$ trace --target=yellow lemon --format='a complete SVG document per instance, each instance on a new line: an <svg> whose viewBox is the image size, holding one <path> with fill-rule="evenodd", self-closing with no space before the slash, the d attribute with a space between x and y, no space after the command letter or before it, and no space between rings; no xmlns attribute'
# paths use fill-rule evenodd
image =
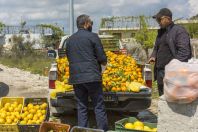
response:
<svg viewBox="0 0 198 132"><path fill-rule="evenodd" d="M33 120L38 120L38 116L36 115L34 115Z"/></svg>
<svg viewBox="0 0 198 132"><path fill-rule="evenodd" d="M5 119L6 117L6 112L2 112L1 114L1 118Z"/></svg>
<svg viewBox="0 0 198 132"><path fill-rule="evenodd" d="M36 112L36 110L34 109L30 109L30 111L28 111L32 114L35 114Z"/></svg>
<svg viewBox="0 0 198 132"><path fill-rule="evenodd" d="M41 122L42 121L38 120L37 119L36 124L41 124Z"/></svg>
<svg viewBox="0 0 198 132"><path fill-rule="evenodd" d="M9 113L10 112L13 112L14 110L14 108L12 106L8 108Z"/></svg>
<svg viewBox="0 0 198 132"><path fill-rule="evenodd" d="M40 111L38 114L38 111L36 115L39 117L43 116L42 115L42 113Z"/></svg>
<svg viewBox="0 0 198 132"><path fill-rule="evenodd" d="M10 107L12 105L9 103L7 103L3 106L6 107Z"/></svg>
<svg viewBox="0 0 198 132"><path fill-rule="evenodd" d="M8 118L7 120L6 118L6 124L11 124L12 122L12 120Z"/></svg>
<svg viewBox="0 0 198 132"><path fill-rule="evenodd" d="M135 121L134 124L134 126L139 126L144 127L144 124L143 123L139 121Z"/></svg>
<svg viewBox="0 0 198 132"><path fill-rule="evenodd" d="M27 117L29 120L33 118L33 114L28 114Z"/></svg>
<svg viewBox="0 0 198 132"><path fill-rule="evenodd" d="M37 104L35 107L36 110L39 110L40 108L39 104L38 106Z"/></svg>
<svg viewBox="0 0 198 132"><path fill-rule="evenodd" d="M29 110L32 109L33 109L34 105L31 103L29 103L28 106L27 106Z"/></svg>
<svg viewBox="0 0 198 132"><path fill-rule="evenodd" d="M14 120L15 118L14 114L13 116L12 114L10 117L11 120Z"/></svg>
<svg viewBox="0 0 198 132"><path fill-rule="evenodd" d="M21 114L21 118L23 119L27 116L24 114L25 113Z"/></svg>
<svg viewBox="0 0 198 132"><path fill-rule="evenodd" d="M18 107L17 107L15 108L14 109L15 112L20 112L22 110Z"/></svg>
<svg viewBox="0 0 198 132"><path fill-rule="evenodd" d="M138 87L132 87L131 90L133 92L139 92L140 90L140 88Z"/></svg>
<svg viewBox="0 0 198 132"><path fill-rule="evenodd" d="M42 113L42 110L37 110L37 113Z"/></svg>
<svg viewBox="0 0 198 132"><path fill-rule="evenodd" d="M151 130L152 129L147 126L144 126L144 130L143 128L144 131L149 131L150 132Z"/></svg>
<svg viewBox="0 0 198 132"><path fill-rule="evenodd" d="M28 125L32 124L32 121L30 120L29 119L27 123Z"/></svg>
<svg viewBox="0 0 198 132"><path fill-rule="evenodd" d="M18 119L16 117L13 122L14 123L16 124L18 121Z"/></svg>
<svg viewBox="0 0 198 132"><path fill-rule="evenodd" d="M41 109L45 110L47 107L47 103L43 103L40 107L41 107Z"/></svg>
<svg viewBox="0 0 198 132"><path fill-rule="evenodd" d="M28 111L28 109L29 108L25 107L23 109L24 112Z"/></svg>
<svg viewBox="0 0 198 132"><path fill-rule="evenodd" d="M45 118L46 117L42 116L38 119L42 122L43 122Z"/></svg>
<svg viewBox="0 0 198 132"><path fill-rule="evenodd" d="M28 118L26 116L23 120L27 122L28 120Z"/></svg>
<svg viewBox="0 0 198 132"><path fill-rule="evenodd" d="M29 114L27 110L24 114L26 116Z"/></svg>
<svg viewBox="0 0 198 132"><path fill-rule="evenodd" d="M32 124L36 124L36 120L32 120Z"/></svg>
<svg viewBox="0 0 198 132"><path fill-rule="evenodd" d="M142 126L135 126L134 129L137 130L142 130L140 131L144 130L144 127Z"/></svg>
<svg viewBox="0 0 198 132"><path fill-rule="evenodd" d="M127 129L133 129L134 127L135 126L131 123L126 123L124 127Z"/></svg>
<svg viewBox="0 0 198 132"><path fill-rule="evenodd" d="M5 124L5 119L1 118L0 119L0 124Z"/></svg>
<svg viewBox="0 0 198 132"><path fill-rule="evenodd" d="M153 132L157 132L157 128L153 128L152 131Z"/></svg>
<svg viewBox="0 0 198 132"><path fill-rule="evenodd" d="M44 116L46 114L46 110L42 110L41 114L42 113Z"/></svg>
<svg viewBox="0 0 198 132"><path fill-rule="evenodd" d="M23 120L24 121L20 121L21 126L22 125L26 125L27 123L27 122Z"/></svg>

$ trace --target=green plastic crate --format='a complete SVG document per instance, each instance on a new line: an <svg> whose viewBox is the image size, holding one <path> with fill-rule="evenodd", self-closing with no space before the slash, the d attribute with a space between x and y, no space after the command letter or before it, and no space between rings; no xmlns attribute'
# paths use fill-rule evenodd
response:
<svg viewBox="0 0 198 132"><path fill-rule="evenodd" d="M134 130L136 129L133 130L129 129L125 129L124 126L126 123L133 123L138 120L134 117L128 117L130 118L125 118L116 122L115 123L115 131L124 132L145 132L147 131ZM157 123L153 123L143 122L144 124L145 125L151 128L156 128L157 127Z"/></svg>

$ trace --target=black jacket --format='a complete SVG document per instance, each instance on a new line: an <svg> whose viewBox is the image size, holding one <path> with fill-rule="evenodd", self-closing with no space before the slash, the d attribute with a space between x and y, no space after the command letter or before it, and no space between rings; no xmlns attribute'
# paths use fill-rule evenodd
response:
<svg viewBox="0 0 198 132"><path fill-rule="evenodd" d="M107 62L107 58L103 49L103 47L99 38L97 34L90 32L87 30L83 29L79 29L78 31L71 36L68 40L66 48L66 52L69 63L70 73L69 83L72 84L78 84L82 83L95 82L102 81L101 72L101 64Z"/></svg>
<svg viewBox="0 0 198 132"><path fill-rule="evenodd" d="M190 39L189 35L185 29L182 26L176 25L173 23L169 26L168 26L166 34L166 41L170 49L174 59L177 59L183 62L187 62L192 56L191 46L190 43ZM158 50L159 41L159 37L161 34L161 29L158 30L158 35L156 39L155 45L151 56L152 57L156 58L156 57ZM155 69L155 80L156 78L156 67Z"/></svg>

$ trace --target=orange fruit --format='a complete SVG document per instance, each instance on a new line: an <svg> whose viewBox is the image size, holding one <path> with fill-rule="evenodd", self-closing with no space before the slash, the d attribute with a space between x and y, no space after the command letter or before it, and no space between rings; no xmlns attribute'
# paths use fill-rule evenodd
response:
<svg viewBox="0 0 198 132"><path fill-rule="evenodd" d="M141 68L137 68L136 71L141 72Z"/></svg>
<svg viewBox="0 0 198 132"><path fill-rule="evenodd" d="M135 78L132 74L131 76L131 80L132 82Z"/></svg>
<svg viewBox="0 0 198 132"><path fill-rule="evenodd" d="M121 91L121 88L117 88L116 92L117 90L117 92Z"/></svg>
<svg viewBox="0 0 198 132"><path fill-rule="evenodd" d="M125 87L123 87L121 88L122 92L127 92L127 88Z"/></svg>
<svg viewBox="0 0 198 132"><path fill-rule="evenodd" d="M111 90L112 92L113 90L113 92L117 90L114 86Z"/></svg>

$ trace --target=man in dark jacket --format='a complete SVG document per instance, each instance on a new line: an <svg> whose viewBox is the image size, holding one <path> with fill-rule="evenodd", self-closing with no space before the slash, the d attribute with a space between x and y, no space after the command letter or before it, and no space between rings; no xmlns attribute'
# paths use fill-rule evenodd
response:
<svg viewBox="0 0 198 132"><path fill-rule="evenodd" d="M77 99L78 107L78 125L82 127L88 127L88 96L92 100L98 128L107 131L108 127L107 120L103 98L102 83L101 69L101 65L106 65L107 61L107 58L103 49L103 47L99 38L97 34L91 32L93 23L89 17L90 16L84 15L80 15L77 19L77 25L78 31L71 36L68 40L68 42L66 48L66 52L69 63L70 74L69 83L73 85L74 87L74 91Z"/></svg>
<svg viewBox="0 0 198 132"><path fill-rule="evenodd" d="M155 62L155 66L154 70L155 80L157 80L158 86L159 95L161 96L164 92L163 87L163 82L165 66L173 59L177 59L183 62L187 62L191 57L192 56L190 42L190 38L186 30L182 27L173 23L172 18L172 12L167 8L162 8L157 14L153 16L159 24L160 28L158 31L158 33L155 44L153 52L149 60L150 64L151 63Z"/></svg>

